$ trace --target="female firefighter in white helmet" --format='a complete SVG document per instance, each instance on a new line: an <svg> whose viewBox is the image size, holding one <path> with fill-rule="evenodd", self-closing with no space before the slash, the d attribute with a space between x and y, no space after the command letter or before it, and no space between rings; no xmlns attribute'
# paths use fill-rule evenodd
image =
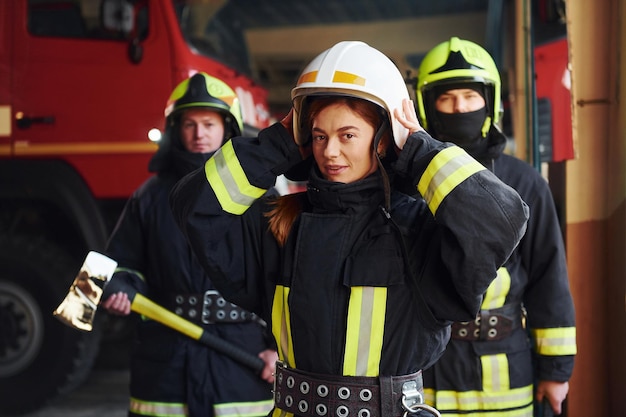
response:
<svg viewBox="0 0 626 417"><path fill-rule="evenodd" d="M426 399L429 404L434 404L448 415L518 417L533 415L533 387L538 401L546 401L556 414L561 414L561 405L567 394L576 351L574 308L569 288L564 245L551 193L547 183L536 170L524 162L503 153L507 140L498 128L501 83L498 70L490 54L476 43L454 37L432 48L419 67L417 97L420 120L433 136L459 145L507 184L516 189L530 208L527 232L488 290L476 319L465 323L455 323L452 327L452 339L442 359L433 367L425 372Z"/></svg>
<svg viewBox="0 0 626 417"><path fill-rule="evenodd" d="M434 140L420 127L401 73L384 54L360 41L343 41L322 53L305 68L292 92L293 110L283 121L261 131L258 138L235 138L227 142L206 164L204 169L184 178L170 196L174 213L202 263L226 298L256 313L270 324L279 352L274 391L275 409L272 415L383 417L434 411L422 403L421 369L434 363L447 345L451 320L469 320L476 315L482 294L523 234L526 220L526 206L517 194L459 148ZM306 174L308 191L275 198L261 197L279 175L285 173L292 178ZM410 178L425 198L414 199L391 188L395 174Z"/></svg>
<svg viewBox="0 0 626 417"><path fill-rule="evenodd" d="M265 359L267 363L261 378L239 363L183 334L150 320L139 320L132 348L129 416L183 417L236 416L245 417L266 415L272 406L271 395L272 374L277 356L269 333L250 313L224 302L212 283L212 276L203 271L173 219L167 198L172 188L181 177L198 168L230 137L240 135L243 127L237 97L231 88L220 80L203 73L197 73L179 84L171 94L166 109L166 131L148 168L155 173L129 199L108 244L107 254L118 262L119 266L113 278L127 281L148 297L179 315L203 327L204 331ZM130 314L130 303L126 294L120 292L105 298L102 304L111 314Z"/></svg>

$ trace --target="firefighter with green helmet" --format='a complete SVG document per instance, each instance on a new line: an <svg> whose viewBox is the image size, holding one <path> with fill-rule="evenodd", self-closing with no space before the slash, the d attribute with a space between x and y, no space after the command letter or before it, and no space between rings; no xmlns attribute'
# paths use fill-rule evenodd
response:
<svg viewBox="0 0 626 417"><path fill-rule="evenodd" d="M474 321L453 324L450 343L441 359L424 373L425 401L449 416L481 416L516 417L533 415L533 399L549 404L555 414L560 414L563 402L568 392L576 351L576 336L574 308L569 286L564 246L553 200L547 183L536 170L526 163L504 153L506 138L499 129L501 84L499 72L490 54L477 43L453 37L436 46L425 56L419 68L417 87L417 106L420 123L436 138L459 145L507 184L515 189L531 208L527 231L517 248L498 272L496 278L485 293L480 312Z"/></svg>
<svg viewBox="0 0 626 417"><path fill-rule="evenodd" d="M227 139L241 135L243 127L237 95L226 83L205 73L197 73L179 84L173 91L167 103L165 132L158 149L149 164L149 170L156 173L137 189L129 199L108 243L106 253L118 262L118 267L112 279L121 279L134 286L138 291L182 317L203 327L205 331L262 358L267 364L259 376L245 366L183 334L150 320L138 320L131 353L129 416L266 416L272 406L271 390L276 354L263 322L251 313L226 301L215 289L210 276L203 270L173 218L168 201L170 191L183 176L201 167ZM130 303L126 294L120 292L103 297L102 306L111 314L130 315Z"/></svg>

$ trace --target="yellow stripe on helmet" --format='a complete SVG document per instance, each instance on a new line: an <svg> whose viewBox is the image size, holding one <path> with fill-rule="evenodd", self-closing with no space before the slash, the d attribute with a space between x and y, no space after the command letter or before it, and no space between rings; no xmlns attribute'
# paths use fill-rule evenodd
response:
<svg viewBox="0 0 626 417"><path fill-rule="evenodd" d="M352 84L354 85L365 86L366 81L363 77L353 74L347 72L339 71L335 71L333 77L333 82L338 83Z"/></svg>

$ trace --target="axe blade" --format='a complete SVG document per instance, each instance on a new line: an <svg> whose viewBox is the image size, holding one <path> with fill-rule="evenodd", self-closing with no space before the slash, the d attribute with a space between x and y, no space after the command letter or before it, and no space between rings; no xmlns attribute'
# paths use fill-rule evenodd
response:
<svg viewBox="0 0 626 417"><path fill-rule="evenodd" d="M71 285L67 295L53 313L54 316L67 325L74 328L85 331L91 331L93 328L93 322L99 302L102 296L104 285L109 281L117 266L117 262L110 258L104 255L94 251L90 251L87 255L79 272Z"/></svg>

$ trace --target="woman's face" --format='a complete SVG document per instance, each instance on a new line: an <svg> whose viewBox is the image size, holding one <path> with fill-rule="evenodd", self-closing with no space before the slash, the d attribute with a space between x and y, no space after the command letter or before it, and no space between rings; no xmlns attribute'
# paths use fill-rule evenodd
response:
<svg viewBox="0 0 626 417"><path fill-rule="evenodd" d="M192 153L209 153L217 150L221 145L223 140L225 127L222 117L218 112L204 109L191 109L183 111L181 117L180 126L182 143L186 150Z"/></svg>
<svg viewBox="0 0 626 417"><path fill-rule="evenodd" d="M312 127L312 149L315 160L324 178L332 182L350 183L362 179L377 169L377 163L373 156L372 145L375 132L374 127L343 103L334 103L321 110L313 120Z"/></svg>

